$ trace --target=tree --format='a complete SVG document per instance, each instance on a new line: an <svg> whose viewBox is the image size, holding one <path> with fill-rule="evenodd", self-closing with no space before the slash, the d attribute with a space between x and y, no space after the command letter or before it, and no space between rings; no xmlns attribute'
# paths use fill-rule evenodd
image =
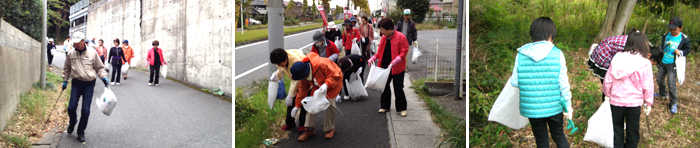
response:
<svg viewBox="0 0 700 148"><path fill-rule="evenodd" d="M0 2L0 19L4 20L10 24L24 33L37 40L41 40L42 26L41 27L42 22L41 18L42 14L42 5L39 0L8 0L6 1Z"/></svg>
<svg viewBox="0 0 700 148"><path fill-rule="evenodd" d="M234 11L235 11L235 18L236 23L234 23L240 26L244 26L241 24L240 25L242 17L241 19L240 17L241 15L241 0L235 0L235 7L236 7ZM242 8L247 8L253 0L245 0L243 3Z"/></svg>
<svg viewBox="0 0 700 148"><path fill-rule="evenodd" d="M306 16L308 12L307 7L308 9L308 4L307 0L303 0L302 5L302 15ZM306 19L303 21L306 22Z"/></svg>
<svg viewBox="0 0 700 148"><path fill-rule="evenodd" d="M316 18L316 12L318 12L317 6L315 0L312 0L311 14L313 18Z"/></svg>
<svg viewBox="0 0 700 148"><path fill-rule="evenodd" d="M48 4L47 19L47 33L55 33L55 38L58 42L61 39L69 37L67 35L61 35L61 33L64 29L67 32L70 25L68 18L70 14L70 6L78 2L78 0L48 0ZM54 29L48 29L52 27Z"/></svg>
<svg viewBox="0 0 700 148"><path fill-rule="evenodd" d="M599 42L608 37L612 36L621 35L626 27L635 6L636 0L609 0L605 18L598 34L594 40L595 43Z"/></svg>
<svg viewBox="0 0 700 148"><path fill-rule="evenodd" d="M426 13L428 12L429 8L430 5L429 0L398 0L397 2L397 6L396 10L400 8L401 12L404 9L410 9L411 13L410 17L413 21L417 23L421 23L424 21Z"/></svg>

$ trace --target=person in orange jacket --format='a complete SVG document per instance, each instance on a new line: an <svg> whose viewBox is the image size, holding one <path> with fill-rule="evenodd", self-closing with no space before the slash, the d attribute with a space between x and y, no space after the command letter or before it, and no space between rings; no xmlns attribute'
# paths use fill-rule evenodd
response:
<svg viewBox="0 0 700 148"><path fill-rule="evenodd" d="M312 52L307 54L303 60L295 63L290 70L293 80L298 80L298 87L299 89L295 99L295 106L292 111L292 116L297 117L300 115L296 112L302 107L301 101L308 96L313 96L316 91L322 92L326 92L326 97L332 105L326 109L323 129L326 133L325 138L329 139L334 136L335 128L335 112L336 108L335 103L332 99L335 98L337 102L341 100L339 94L342 88L342 73L340 69L334 62L327 58L321 58L317 53ZM297 139L302 142L315 135L314 127L316 115L307 112L305 125L306 131Z"/></svg>
<svg viewBox="0 0 700 148"><path fill-rule="evenodd" d="M123 49L126 62L130 64L131 62L131 60L134 56L133 48L130 46L128 40L124 40L122 45L122 49ZM127 70L127 73L123 73L124 80L127 80L128 76L127 77L128 72ZM122 63L125 64L127 63Z"/></svg>

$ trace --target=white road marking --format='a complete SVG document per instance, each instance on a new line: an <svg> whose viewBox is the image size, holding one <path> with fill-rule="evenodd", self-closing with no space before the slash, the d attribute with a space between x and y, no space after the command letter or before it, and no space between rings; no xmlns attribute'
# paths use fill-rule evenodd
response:
<svg viewBox="0 0 700 148"><path fill-rule="evenodd" d="M234 80L238 79L239 78L247 75L248 74L258 70L264 67L269 65L271 63L267 62L265 63L260 65L241 74L237 75L236 75Z"/></svg>

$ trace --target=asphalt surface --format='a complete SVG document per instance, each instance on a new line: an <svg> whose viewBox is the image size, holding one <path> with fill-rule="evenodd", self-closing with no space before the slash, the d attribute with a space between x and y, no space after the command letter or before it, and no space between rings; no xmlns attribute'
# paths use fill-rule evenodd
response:
<svg viewBox="0 0 700 148"><path fill-rule="evenodd" d="M85 134L87 140L85 144L78 141L76 131L72 134L63 133L58 147L72 148L77 147L113 147L117 148L126 147L232 147L232 104L226 101L175 82L160 78L160 86L148 86L148 73L134 70L130 70L128 80L121 80L121 85L110 86L119 102L109 117L105 115L94 105L94 99L99 97L105 89L104 84L100 81L96 82L94 92L89 122ZM56 54L53 65L63 68L64 54ZM77 113L80 117L80 106Z"/></svg>
<svg viewBox="0 0 700 148"><path fill-rule="evenodd" d="M336 105L340 111L336 111L335 122L336 131L332 139L324 139L323 123L325 115L325 111L319 113L316 119L315 129L316 135L304 142L300 142L297 140L301 134L297 132L297 128L293 128L287 139L284 139L279 143L275 145L280 148L317 147L329 147L340 148L349 147L356 148L360 147L385 148L391 147L390 142L390 137L386 113L377 113L380 108L380 99L381 93L377 91L368 90L369 97L358 98L358 101L346 100L342 102L336 102ZM369 67L364 70L366 78L369 72ZM394 109L388 113L396 113ZM272 127L276 129L281 127Z"/></svg>
<svg viewBox="0 0 700 148"><path fill-rule="evenodd" d="M267 41L263 41L237 46L236 46L234 54L235 66L235 86L241 86L246 85L255 80L264 79L269 78L274 67L274 65L269 63L269 55L268 42ZM312 36L315 31L320 31L320 28L304 32L286 36L284 38L284 49L302 49L307 52L311 51ZM267 63L267 65L258 69L255 68ZM245 75L241 75L249 71L251 71Z"/></svg>

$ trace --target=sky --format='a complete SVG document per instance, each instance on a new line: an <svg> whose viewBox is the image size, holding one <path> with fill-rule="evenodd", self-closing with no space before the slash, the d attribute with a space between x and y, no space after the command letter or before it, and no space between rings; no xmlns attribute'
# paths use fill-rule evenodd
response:
<svg viewBox="0 0 700 148"><path fill-rule="evenodd" d="M332 0L329 2L330 6L330 7L335 8L335 4L336 5L343 7L347 4L347 0ZM377 9L378 7L377 5L382 2L380 1L382 0L368 0L368 2L369 8L373 11Z"/></svg>

